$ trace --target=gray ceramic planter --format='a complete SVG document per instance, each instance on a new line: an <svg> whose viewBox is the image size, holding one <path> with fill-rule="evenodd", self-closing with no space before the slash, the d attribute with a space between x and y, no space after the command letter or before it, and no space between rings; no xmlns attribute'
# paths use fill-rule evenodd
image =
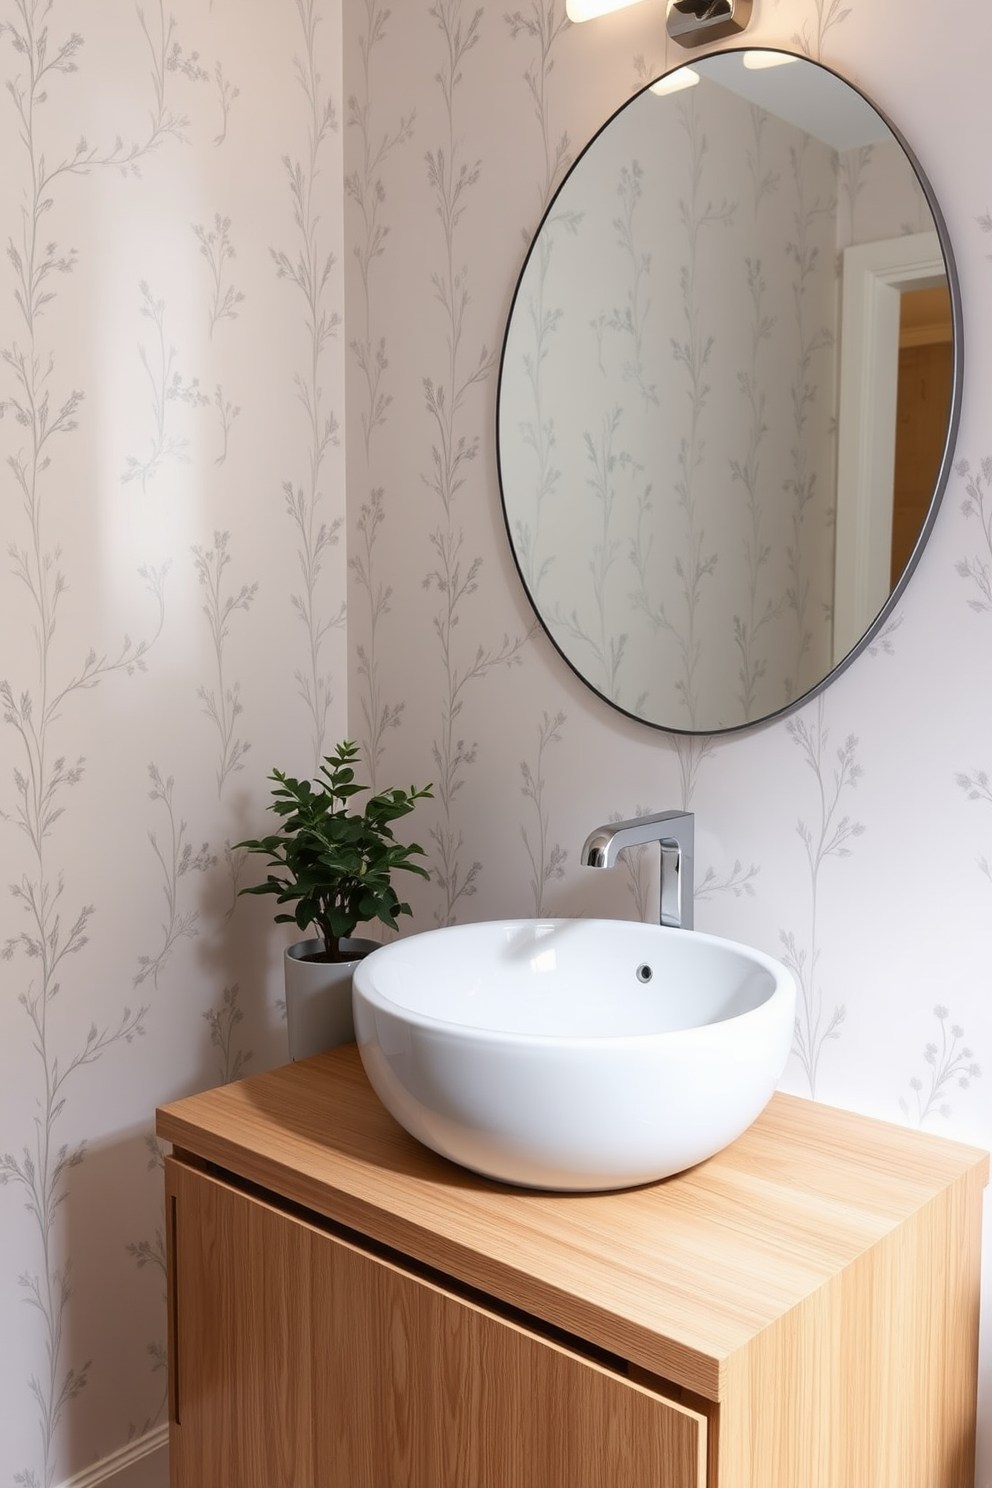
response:
<svg viewBox="0 0 992 1488"><path fill-rule="evenodd" d="M341 942L343 951L353 954L354 959L337 963L308 961L303 958L321 950L324 944L318 939L299 942L287 948L284 957L286 1002L290 1060L304 1059L355 1039L352 1011L352 978L354 967L363 954L378 949L378 943L366 939L352 938Z"/></svg>

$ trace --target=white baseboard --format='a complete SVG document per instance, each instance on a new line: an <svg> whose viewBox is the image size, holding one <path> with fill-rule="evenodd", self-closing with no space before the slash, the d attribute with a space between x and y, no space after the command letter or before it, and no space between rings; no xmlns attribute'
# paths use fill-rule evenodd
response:
<svg viewBox="0 0 992 1488"><path fill-rule="evenodd" d="M169 1473L168 1460L168 1425L165 1424L119 1450L95 1465L65 1481L59 1488L127 1488L168 1488Z"/></svg>

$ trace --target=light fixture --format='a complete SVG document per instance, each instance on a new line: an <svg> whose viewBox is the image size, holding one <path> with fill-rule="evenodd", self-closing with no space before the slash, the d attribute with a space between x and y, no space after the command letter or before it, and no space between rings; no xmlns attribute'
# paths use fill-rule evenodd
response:
<svg viewBox="0 0 992 1488"><path fill-rule="evenodd" d="M772 68L792 63L798 60L795 54L768 50L752 49L743 53L743 65L747 68L753 70L760 70Z"/></svg>
<svg viewBox="0 0 992 1488"><path fill-rule="evenodd" d="M687 65L669 73L650 85L650 91L659 96L664 96L696 85L700 80L700 74Z"/></svg>
<svg viewBox="0 0 992 1488"><path fill-rule="evenodd" d="M682 46L692 47L737 34L745 29L751 18L752 0L668 0L667 17L668 34Z"/></svg>
<svg viewBox="0 0 992 1488"><path fill-rule="evenodd" d="M638 0L566 0L566 15L571 22L583 22L624 8L638 2Z"/></svg>

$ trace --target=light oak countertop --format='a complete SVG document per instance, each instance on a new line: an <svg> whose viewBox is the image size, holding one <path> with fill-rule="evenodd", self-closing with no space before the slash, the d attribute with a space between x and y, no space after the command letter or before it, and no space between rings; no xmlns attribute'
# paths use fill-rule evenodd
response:
<svg viewBox="0 0 992 1488"><path fill-rule="evenodd" d="M645 1187L606 1194L554 1194L503 1186L461 1169L416 1142L386 1112L366 1080L356 1045L351 1045L164 1106L157 1113L157 1133L174 1147L389 1247L715 1401L724 1397L729 1359L940 1195L957 1185L966 1197L988 1180L989 1156L982 1150L779 1093L749 1130L723 1152L687 1172Z"/></svg>

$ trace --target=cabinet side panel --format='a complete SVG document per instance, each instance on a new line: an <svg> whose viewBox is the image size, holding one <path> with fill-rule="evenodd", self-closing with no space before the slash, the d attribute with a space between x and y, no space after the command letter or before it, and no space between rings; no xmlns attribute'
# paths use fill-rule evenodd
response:
<svg viewBox="0 0 992 1488"><path fill-rule="evenodd" d="M869 1276L873 1290L864 1300L855 1293L846 1298L852 1344L845 1353L850 1367L863 1360L865 1431L871 1446L872 1481L882 1488L973 1488L976 1425L982 1192L980 1182L963 1180L915 1214L879 1251ZM873 1328L865 1324L870 1309L878 1321Z"/></svg>
<svg viewBox="0 0 992 1488"><path fill-rule="evenodd" d="M314 1295L315 1337L322 1341L315 1360L315 1481L327 1488L502 1488L510 1484L563 1488L705 1488L706 1419L461 1298L352 1247L329 1238L315 1244Z"/></svg>
<svg viewBox="0 0 992 1488"><path fill-rule="evenodd" d="M982 1173L976 1170L947 1189L730 1360L715 1449L719 1467L710 1488L907 1488L973 1488L976 1402Z"/></svg>
<svg viewBox="0 0 992 1488"><path fill-rule="evenodd" d="M313 1481L310 1430L310 1232L273 1209L169 1158L166 1162L167 1205L175 1217L171 1238L170 1276L173 1362L170 1440L170 1488L309 1488Z"/></svg>

